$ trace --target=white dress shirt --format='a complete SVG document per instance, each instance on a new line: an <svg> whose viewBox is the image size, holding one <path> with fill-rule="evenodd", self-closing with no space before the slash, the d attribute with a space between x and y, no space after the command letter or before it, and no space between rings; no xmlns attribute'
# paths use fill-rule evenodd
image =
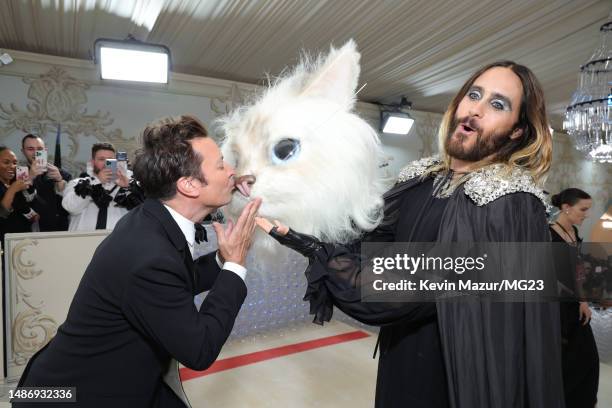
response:
<svg viewBox="0 0 612 408"><path fill-rule="evenodd" d="M164 205L183 233L189 247L192 257L194 253L195 237L195 227L193 222L165 204ZM226 262L222 265L217 251L216 258L217 263L221 269L229 270L241 277L244 282L246 275L246 268L243 266L233 262Z"/></svg>

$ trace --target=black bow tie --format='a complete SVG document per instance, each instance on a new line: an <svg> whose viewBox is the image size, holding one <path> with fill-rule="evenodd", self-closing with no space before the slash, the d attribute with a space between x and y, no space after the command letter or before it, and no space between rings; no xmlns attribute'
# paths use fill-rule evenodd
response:
<svg viewBox="0 0 612 408"><path fill-rule="evenodd" d="M194 223L195 229L195 242L199 244L203 241L207 241L207 236L206 232L205 227L198 223Z"/></svg>

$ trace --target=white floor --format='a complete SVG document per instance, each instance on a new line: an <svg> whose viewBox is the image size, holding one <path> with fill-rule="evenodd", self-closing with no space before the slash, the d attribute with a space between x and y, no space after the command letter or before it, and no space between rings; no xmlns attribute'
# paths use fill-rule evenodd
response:
<svg viewBox="0 0 612 408"><path fill-rule="evenodd" d="M371 335L365 338L317 348L223 371L185 381L183 385L194 408L251 408L278 407L373 408L377 361L371 358L377 336ZM219 359L223 359L297 343L361 330L340 322L333 322L322 327L310 324L226 344ZM612 408L612 365L602 364L600 372L599 401L597 408ZM0 408L9 408L10 403L0 403Z"/></svg>
<svg viewBox="0 0 612 408"><path fill-rule="evenodd" d="M372 335L366 338L328 346L216 373L184 382L184 386L194 408L205 407L226 408L293 407L373 408L377 362L371 358L377 336ZM230 343L225 346L220 358L226 358L256 351L357 330L353 327L340 322L333 322L324 326L308 325L290 332L272 333L253 340ZM600 371L599 402L596 408L612 408L612 365L602 364Z"/></svg>
<svg viewBox="0 0 612 408"><path fill-rule="evenodd" d="M371 335L366 338L323 347L228 370L183 382L184 387L194 408L205 407L225 408L244 407L300 407L369 408L373 406L377 363L372 357L377 336ZM295 343L302 342L359 330L340 322L333 322L322 327L317 325L311 324L292 330L260 336L257 339L230 343L225 346L220 359Z"/></svg>

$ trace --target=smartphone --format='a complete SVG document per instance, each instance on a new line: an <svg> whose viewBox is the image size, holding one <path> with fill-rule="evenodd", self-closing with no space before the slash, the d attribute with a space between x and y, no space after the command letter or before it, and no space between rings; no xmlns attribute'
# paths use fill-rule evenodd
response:
<svg viewBox="0 0 612 408"><path fill-rule="evenodd" d="M17 166L16 169L16 179L19 180L27 180L29 177L29 168L26 166Z"/></svg>
<svg viewBox="0 0 612 408"><path fill-rule="evenodd" d="M127 164L127 152L122 152L120 151L116 153L117 167L118 169L122 174L127 176L127 172L128 168Z"/></svg>
<svg viewBox="0 0 612 408"><path fill-rule="evenodd" d="M117 160L115 159L106 159L105 166L105 168L110 169L111 169L112 173L112 178L113 180L117 178Z"/></svg>
<svg viewBox="0 0 612 408"><path fill-rule="evenodd" d="M38 168L42 170L43 172L47 171L48 155L48 154L47 150L37 150L35 153L35 162Z"/></svg>

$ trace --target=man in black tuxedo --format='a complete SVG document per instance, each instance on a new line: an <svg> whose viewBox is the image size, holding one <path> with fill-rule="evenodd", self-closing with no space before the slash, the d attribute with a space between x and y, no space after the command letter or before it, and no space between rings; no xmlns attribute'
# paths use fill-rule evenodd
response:
<svg viewBox="0 0 612 408"><path fill-rule="evenodd" d="M192 369L204 370L214 362L230 333L247 291L244 281L246 256L254 229L254 217L261 202L258 198L247 205L235 225L229 221L225 230L220 224L214 224L220 250L192 261L193 246L201 227L199 223L207 214L229 202L234 185L234 171L223 159L215 142L209 138L203 125L194 117L182 116L175 119L165 119L144 129L143 145L134 162L134 174L147 196L146 201L121 219L113 231L98 247L81 281L73 300L66 320L50 343L31 359L20 381L20 386L31 387L63 386L76 388L77 403L53 404L49 406L100 408L179 407L190 406L181 386L176 361ZM199 312L194 305L194 295L209 290ZM29 407L28 403L15 403L14 407Z"/></svg>

